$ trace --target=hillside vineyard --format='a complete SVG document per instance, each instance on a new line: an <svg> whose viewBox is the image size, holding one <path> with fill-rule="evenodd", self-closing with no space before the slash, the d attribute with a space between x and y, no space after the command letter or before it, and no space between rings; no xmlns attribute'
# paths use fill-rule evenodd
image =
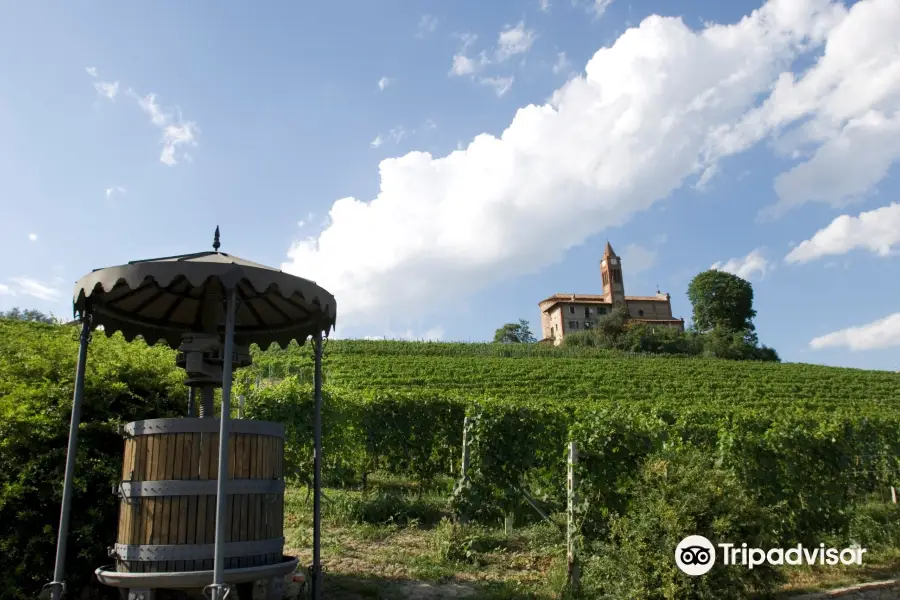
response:
<svg viewBox="0 0 900 600"><path fill-rule="evenodd" d="M802 364L785 364L682 357L631 355L593 349L482 344L373 341L333 341L328 344L325 361L326 385L352 390L425 393L446 393L469 400L500 399L579 406L591 403L643 403L727 407L813 405L856 407L866 406L900 409L900 374ZM306 351L297 349L274 350L254 356L254 374L262 378L296 376L305 381L311 373L312 362Z"/></svg>

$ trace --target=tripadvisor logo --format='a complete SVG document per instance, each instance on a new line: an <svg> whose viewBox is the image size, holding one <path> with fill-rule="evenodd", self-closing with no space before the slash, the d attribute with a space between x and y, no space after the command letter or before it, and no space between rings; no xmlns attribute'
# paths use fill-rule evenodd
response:
<svg viewBox="0 0 900 600"><path fill-rule="evenodd" d="M773 548L766 551L759 548L749 548L747 544L720 543L715 546L705 536L691 535L682 540L675 549L675 561L679 569L688 575L697 576L707 573L716 562L716 546L722 564L726 566L742 566L752 569L763 564L774 565L812 565L816 564L834 566L840 563L844 565L862 565L862 556L867 549L855 547L841 549L827 548L821 543L819 547L807 548L799 545L787 549Z"/></svg>

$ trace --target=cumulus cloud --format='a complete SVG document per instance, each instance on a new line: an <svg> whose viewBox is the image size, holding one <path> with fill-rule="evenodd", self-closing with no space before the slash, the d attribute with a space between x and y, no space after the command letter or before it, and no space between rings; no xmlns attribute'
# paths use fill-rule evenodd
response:
<svg viewBox="0 0 900 600"><path fill-rule="evenodd" d="M36 242L38 238L37 234L35 233L29 233L28 237L29 241L34 242Z"/></svg>
<svg viewBox="0 0 900 600"><path fill-rule="evenodd" d="M539 8L542 12L549 13L550 11L551 5L550 0L539 0Z"/></svg>
<svg viewBox="0 0 900 600"><path fill-rule="evenodd" d="M508 26L498 35L498 45L496 53L496 58L498 62L502 62L514 56L525 53L530 49L536 37L535 32L525 28L524 21L520 21L516 26Z"/></svg>
<svg viewBox="0 0 900 600"><path fill-rule="evenodd" d="M385 76L383 76L383 77L379 79L378 83L377 83L379 90L383 91L392 83L391 79Z"/></svg>
<svg viewBox="0 0 900 600"><path fill-rule="evenodd" d="M723 263L719 262L714 263L710 268L731 273L746 280L752 280L757 274L761 277L764 277L768 269L769 265L768 261L763 255L760 249L755 249L744 257L736 258L732 258Z"/></svg>
<svg viewBox="0 0 900 600"><path fill-rule="evenodd" d="M820 202L838 206L864 194L887 174L889 166L900 157L900 55L896 43L896 32L900 27L900 4L894 0L866 0L856 3L848 10L841 4L815 0L805 0L796 4L784 3L782 10L785 17L799 21L808 7L818 5L822 8L820 18L807 24L807 46L815 46L824 40L825 46L812 67L801 74L782 72L772 83L772 89L765 101L734 124L721 126L711 138L706 151L707 160L714 162L723 156L743 151L770 135L780 136L776 146L781 153L803 161L778 177L775 186L779 202L761 212L761 217L778 217L788 210L808 202Z"/></svg>
<svg viewBox="0 0 900 600"><path fill-rule="evenodd" d="M468 50L476 41L478 37L476 34L471 34L465 33L457 36L462 41L462 47L453 57L450 73L451 76L463 76L472 75L491 63L486 52L482 51L478 59L474 59L468 56Z"/></svg>
<svg viewBox="0 0 900 600"><path fill-rule="evenodd" d="M85 70L91 77L97 77L98 75L98 71L96 67L86 67Z"/></svg>
<svg viewBox="0 0 900 600"><path fill-rule="evenodd" d="M900 313L895 313L884 318L868 324L844 329L818 337L810 341L809 346L813 349L820 349L842 347L855 351L879 349L900 346Z"/></svg>
<svg viewBox="0 0 900 600"><path fill-rule="evenodd" d="M151 122L162 130L162 138L161 142L163 146L160 156L160 161L169 166L177 164L176 150L182 146L197 146L196 140L199 130L195 122L189 121L184 121L179 110L177 116L172 112L164 110L157 102L156 95L151 93L141 97L129 89L130 94L135 98L140 108L149 115ZM183 153L180 158L188 158Z"/></svg>
<svg viewBox="0 0 900 600"><path fill-rule="evenodd" d="M827 256L845 254L856 249L865 249L884 257L891 254L893 247L900 244L900 204L893 203L887 206L870 211L860 213L858 217L842 215L834 219L831 224L815 233L813 237L800 243L784 258L787 263L805 263Z"/></svg>
<svg viewBox="0 0 900 600"><path fill-rule="evenodd" d="M462 54L456 54L453 58L450 74L457 76L462 76L471 74L475 72L477 63L469 57Z"/></svg>
<svg viewBox="0 0 900 600"><path fill-rule="evenodd" d="M900 57L894 33L900 29L897 0L861 0L850 9L826 0L772 0L737 23L691 29L681 19L650 16L593 55L582 73L559 88L547 104L523 107L499 136L485 133L445 157L418 151L380 162L380 191L369 201L345 197L332 204L329 223L317 236L293 243L282 269L316 280L338 296L343 323L378 322L393 316L409 318L411 313L444 311L480 288L555 263L571 248L665 199L674 190L696 181L724 157L743 151L797 120L845 123L845 116L883 109L887 98L898 98L900 79L881 66ZM800 58L812 67L799 76L782 72ZM830 138L810 139L814 149ZM813 86L808 78L817 73L821 82ZM878 75L879 87L866 78ZM845 90L845 78L857 85Z"/></svg>

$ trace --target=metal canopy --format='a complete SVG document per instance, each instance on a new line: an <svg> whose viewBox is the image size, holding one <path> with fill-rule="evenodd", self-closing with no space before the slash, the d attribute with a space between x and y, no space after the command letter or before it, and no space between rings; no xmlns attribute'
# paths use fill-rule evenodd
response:
<svg viewBox="0 0 900 600"><path fill-rule="evenodd" d="M239 345L257 344L266 349L273 341L284 349L293 339L302 345L307 337L330 331L336 324L336 303L334 297L315 282L217 251L128 262L129 264L98 269L77 281L74 292L74 312L93 314L92 327L102 326L107 335L120 330L128 341L140 334L150 345L163 338L173 348L177 347L185 331L203 331L208 329L207 323L213 323L219 334L224 333L224 301L232 290L238 292L234 342Z"/></svg>
<svg viewBox="0 0 900 600"><path fill-rule="evenodd" d="M45 586L53 600L59 600L65 593L65 562L78 435L84 391L85 366L91 330L101 325L107 336L120 330L129 342L139 335L152 345L161 339L190 355L202 354L202 361L221 359L221 402L219 430L213 581L203 589L214 600L223 600L230 594L224 567L225 556L226 484L228 477L228 442L231 431L230 400L234 365L243 366L234 346L256 344L266 349L273 342L284 348L293 340L303 344L311 335L315 342L314 398L314 506L313 563L310 567L313 598L321 600L323 577L320 561L322 433L321 429L323 337L336 325L336 303L333 296L314 282L220 252L219 231L217 226L212 251L131 262L124 265L95 270L76 283L72 309L82 324L69 435L53 580ZM221 354L204 346L211 336L225 342ZM202 365L194 364L188 374L209 375Z"/></svg>

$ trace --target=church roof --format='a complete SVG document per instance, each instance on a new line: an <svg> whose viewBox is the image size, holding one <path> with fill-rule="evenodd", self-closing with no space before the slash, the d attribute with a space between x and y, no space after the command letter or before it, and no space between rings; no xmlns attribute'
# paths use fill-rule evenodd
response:
<svg viewBox="0 0 900 600"><path fill-rule="evenodd" d="M617 256L610 244L609 241L607 241L604 252L603 256L606 257L613 257Z"/></svg>

